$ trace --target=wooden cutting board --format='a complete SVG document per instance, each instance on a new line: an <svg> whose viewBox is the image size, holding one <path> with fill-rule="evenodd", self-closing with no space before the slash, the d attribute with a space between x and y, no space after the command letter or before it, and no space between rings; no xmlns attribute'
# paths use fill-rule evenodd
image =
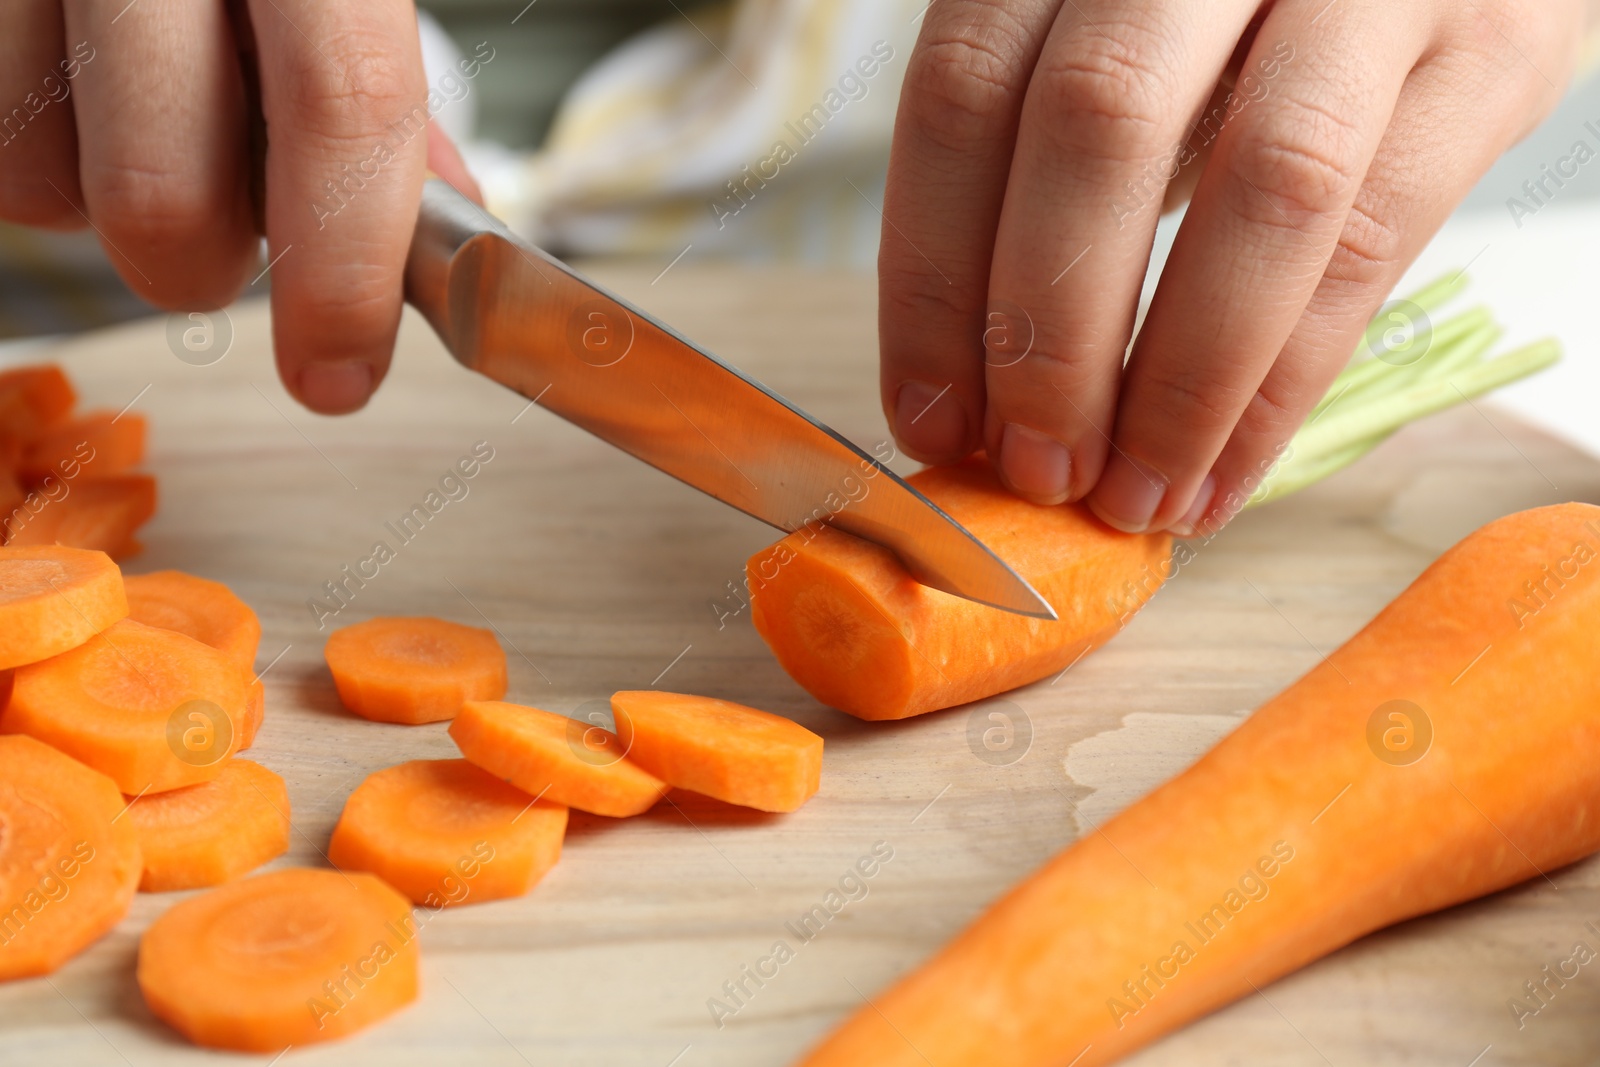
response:
<svg viewBox="0 0 1600 1067"><path fill-rule="evenodd" d="M730 594L745 558L774 534L453 365L421 320L407 317L394 369L369 409L343 420L308 416L275 383L263 305L231 308L232 350L207 367L176 359L161 320L74 340L56 351L93 405L147 412L163 502L130 571L178 567L229 583L262 614L267 720L252 756L287 778L294 811L294 845L276 865L317 865L345 796L371 771L408 759L455 755L443 724L413 728L366 723L341 711L324 664L315 600L382 539L397 552L328 624L340 625L378 614L432 614L498 629L510 658L511 698L568 713L619 688L658 686L721 696L792 716L828 739L822 792L794 816L768 817L690 799L623 823L574 814L561 864L526 898L446 911L423 922L424 994L403 1014L342 1044L291 1050L284 1064L779 1065L934 950L1041 861L1184 765L1361 626L1448 544L1489 518L1556 499L1600 500L1600 465L1481 404L1409 428L1355 468L1302 495L1245 516L1201 552L1117 640L1060 677L982 705L895 724L867 725L817 705L780 671ZM1140 1065L1593 1064L1600 1056L1600 977L1585 969L1519 1030L1507 1005L1544 966L1566 958L1600 913L1600 863L1588 862L1482 901L1375 935L1175 1035L1131 1060ZM870 278L682 265L654 283L651 271L605 270L602 278L868 447L887 437L876 397ZM141 896L117 930L51 978L0 985L0 1065L188 1064L216 1056L189 1047L149 1015L132 982L138 935L177 895ZM388 530L475 447L494 453L475 478L403 545ZM816 936L802 941L793 925L873 850L888 858ZM746 999L723 991L782 940L794 955Z"/></svg>

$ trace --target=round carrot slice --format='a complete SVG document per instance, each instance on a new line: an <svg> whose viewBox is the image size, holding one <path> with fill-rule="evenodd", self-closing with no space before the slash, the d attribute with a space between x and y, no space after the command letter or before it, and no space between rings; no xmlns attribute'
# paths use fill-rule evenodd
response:
<svg viewBox="0 0 1600 1067"><path fill-rule="evenodd" d="M222 653L187 636L125 619L116 623L80 647L15 671L11 700L0 714L0 733L26 733L57 748L112 778L124 794L137 795L193 785L216 778L225 759L237 750L249 683L241 670Z"/></svg>
<svg viewBox="0 0 1600 1067"><path fill-rule="evenodd" d="M541 709L497 701L467 702L448 730L467 759L529 794L595 814L612 817L636 816L652 807L666 792L667 784L629 759L616 735L602 727Z"/></svg>
<svg viewBox="0 0 1600 1067"><path fill-rule="evenodd" d="M115 563L103 552L50 545L0 547L0 670L43 660L75 648L129 613L121 575Z"/></svg>
<svg viewBox="0 0 1600 1067"><path fill-rule="evenodd" d="M127 813L137 832L145 864L139 888L146 893L215 886L250 871L288 850L290 830L290 807L286 785L281 777L251 760L227 759L217 777L209 782L132 799Z"/></svg>
<svg viewBox="0 0 1600 1067"><path fill-rule="evenodd" d="M42 364L19 367L0 373L0 433L20 439L32 439L67 417L76 401L76 393L70 381L57 365Z"/></svg>
<svg viewBox="0 0 1600 1067"><path fill-rule="evenodd" d="M417 724L453 718L466 700L496 700L506 692L507 678L505 656L492 632L428 617L379 617L338 630L326 642L325 655L343 705L357 714L372 720L409 724Z"/></svg>
<svg viewBox="0 0 1600 1067"><path fill-rule="evenodd" d="M227 586L221 583L175 570L166 570L124 577L130 618L145 624L183 633L225 653L244 669L253 671L261 634L261 626L256 613Z"/></svg>
<svg viewBox="0 0 1600 1067"><path fill-rule="evenodd" d="M416 998L418 946L409 902L374 875L324 870L288 869L231 882L173 906L150 926L141 940L137 970L139 987L152 1012L199 1046L266 1053L346 1036L396 1011Z"/></svg>
<svg viewBox="0 0 1600 1067"><path fill-rule="evenodd" d="M566 807L529 796L463 759L411 761L373 773L350 795L331 839L328 856L337 867L373 872L418 903L435 908L523 895L558 861L568 815Z"/></svg>
<svg viewBox="0 0 1600 1067"><path fill-rule="evenodd" d="M111 780L32 737L0 736L0 910L0 980L48 974L100 937L127 913L138 883L141 859L134 826L121 816L124 802Z"/></svg>

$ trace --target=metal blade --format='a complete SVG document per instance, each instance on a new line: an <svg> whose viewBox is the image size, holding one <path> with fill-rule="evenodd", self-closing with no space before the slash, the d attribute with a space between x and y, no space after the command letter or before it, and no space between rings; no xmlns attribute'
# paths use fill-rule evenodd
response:
<svg viewBox="0 0 1600 1067"><path fill-rule="evenodd" d="M459 361L668 474L786 532L819 520L891 549L925 585L1009 611L1053 620L1055 613L1031 586L976 538L880 462L758 383L510 232L440 181L429 181L407 271L407 298L425 314Z"/></svg>

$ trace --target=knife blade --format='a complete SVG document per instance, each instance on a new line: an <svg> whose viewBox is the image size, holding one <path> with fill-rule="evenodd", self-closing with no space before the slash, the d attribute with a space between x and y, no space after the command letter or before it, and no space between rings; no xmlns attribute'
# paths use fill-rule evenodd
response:
<svg viewBox="0 0 1600 1067"><path fill-rule="evenodd" d="M1008 611L1054 620L1055 611L1023 578L962 526L873 457L771 391L636 307L598 286L530 243L439 179L428 179L406 267L406 299L421 311L458 361L645 462L786 533L819 521L886 547L925 585Z"/></svg>

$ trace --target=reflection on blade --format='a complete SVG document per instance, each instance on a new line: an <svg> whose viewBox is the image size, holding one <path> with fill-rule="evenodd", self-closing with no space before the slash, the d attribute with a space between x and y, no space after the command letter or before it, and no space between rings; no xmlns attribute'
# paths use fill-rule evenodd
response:
<svg viewBox="0 0 1600 1067"><path fill-rule="evenodd" d="M1003 609L1043 618L1056 617L1048 604L988 548L870 455L648 316L584 280L553 258L516 240L456 194L430 181L427 196L435 209L475 212L447 243L454 255L436 278L408 266L408 293L429 318L458 360L672 476L787 532L818 520L890 548L924 584ZM444 300L418 300L413 290L437 284Z"/></svg>

